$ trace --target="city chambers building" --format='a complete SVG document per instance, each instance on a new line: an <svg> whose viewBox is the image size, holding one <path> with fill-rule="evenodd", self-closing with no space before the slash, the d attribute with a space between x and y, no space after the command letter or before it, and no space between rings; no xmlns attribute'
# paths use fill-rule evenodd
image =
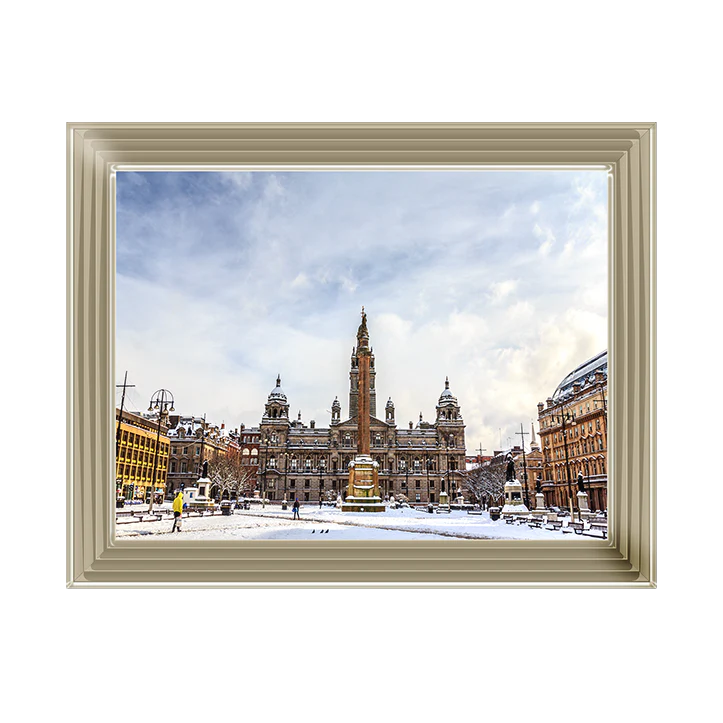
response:
<svg viewBox="0 0 723 723"><path fill-rule="evenodd" d="M562 380L553 394L546 402L538 404L538 417L542 454L542 488L547 506L568 507L570 498L576 501L578 473L583 473L584 487L589 496L589 505L592 510L607 510L607 386L608 374L607 351L604 351L575 368Z"/></svg>
<svg viewBox="0 0 723 723"><path fill-rule="evenodd" d="M293 500L306 501L334 500L345 492L348 482L348 465L357 453L359 393L358 353L354 347L351 355L348 416L342 416L342 408L337 396L332 404L330 424L328 428L317 427L314 421L303 424L300 411L296 420L290 419L288 398L281 386L280 375L268 397L260 426L260 494L271 501ZM437 403L435 422L425 422L420 414L418 423L406 429L397 429L394 402L389 397L381 416L377 416L376 377L375 358L372 352L370 363L370 454L379 464L379 484L384 498L404 496L412 504L438 501L440 490L460 489L460 473L465 470L465 427L458 402L451 392L448 378Z"/></svg>

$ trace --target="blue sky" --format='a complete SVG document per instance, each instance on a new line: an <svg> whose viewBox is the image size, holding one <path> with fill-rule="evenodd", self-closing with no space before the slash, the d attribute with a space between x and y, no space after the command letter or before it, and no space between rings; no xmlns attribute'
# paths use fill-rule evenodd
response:
<svg viewBox="0 0 723 723"><path fill-rule="evenodd" d="M467 446L497 449L536 416L536 407L574 366L607 347L607 180L605 172L354 172L319 172L117 173L116 377L128 370L135 406L144 410L153 391L164 386L174 392L178 412L201 415L231 427L257 425L279 372L294 415L327 427L331 403L336 395L347 412L349 360L361 309L364 304L376 360L379 415L388 396L393 398L400 428L422 416L431 422L447 375L467 423Z"/></svg>

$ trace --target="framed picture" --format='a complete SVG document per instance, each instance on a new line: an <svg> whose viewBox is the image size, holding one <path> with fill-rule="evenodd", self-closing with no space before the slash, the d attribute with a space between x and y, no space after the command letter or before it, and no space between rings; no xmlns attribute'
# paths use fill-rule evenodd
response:
<svg viewBox="0 0 723 723"><path fill-rule="evenodd" d="M188 586L655 587L655 124L95 124L69 123L68 132L68 586L73 587Z"/></svg>

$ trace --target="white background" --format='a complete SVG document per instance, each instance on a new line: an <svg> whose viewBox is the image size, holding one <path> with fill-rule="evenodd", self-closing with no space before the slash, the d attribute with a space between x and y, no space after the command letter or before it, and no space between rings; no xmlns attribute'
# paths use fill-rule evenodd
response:
<svg viewBox="0 0 723 723"><path fill-rule="evenodd" d="M389 720L402 715L425 719L561 719L580 714L585 721L698 718L716 694L712 671L719 667L718 522L687 524L698 503L706 520L719 502L718 370L721 157L714 105L720 93L718 39L710 3L671 5L644 3L390 3L158 3L15 5L5 12L2 202L4 349L2 538L4 543L6 704L19 708L12 719L40 720L71 712L76 721L216 718L234 714L246 719L278 720L309 714L316 720ZM289 591L65 590L65 121L658 121L659 590ZM353 634L337 621L340 611L368 611L372 633ZM356 679L373 687L363 698L345 695ZM33 210L41 195L47 211L39 216ZM87 61L89 47L98 53L92 66ZM37 164L38 149L49 163Z"/></svg>

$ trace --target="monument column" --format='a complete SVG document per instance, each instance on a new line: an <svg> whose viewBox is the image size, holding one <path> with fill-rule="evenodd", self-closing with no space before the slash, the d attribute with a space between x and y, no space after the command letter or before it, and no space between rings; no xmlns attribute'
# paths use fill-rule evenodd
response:
<svg viewBox="0 0 723 723"><path fill-rule="evenodd" d="M349 482L346 500L341 506L342 511L351 512L384 512L385 508L380 496L378 480L378 463L371 458L370 451L370 384L371 350L369 346L369 336L364 309L362 306L362 320L357 333L357 345L356 355L358 371L357 454L349 465Z"/></svg>
<svg viewBox="0 0 723 723"><path fill-rule="evenodd" d="M362 306L362 322L357 333L358 383L359 390L358 405L358 432L357 451L359 455L370 455L370 388L369 384L370 374L370 360L371 354L369 344L369 336L366 321L366 315Z"/></svg>

